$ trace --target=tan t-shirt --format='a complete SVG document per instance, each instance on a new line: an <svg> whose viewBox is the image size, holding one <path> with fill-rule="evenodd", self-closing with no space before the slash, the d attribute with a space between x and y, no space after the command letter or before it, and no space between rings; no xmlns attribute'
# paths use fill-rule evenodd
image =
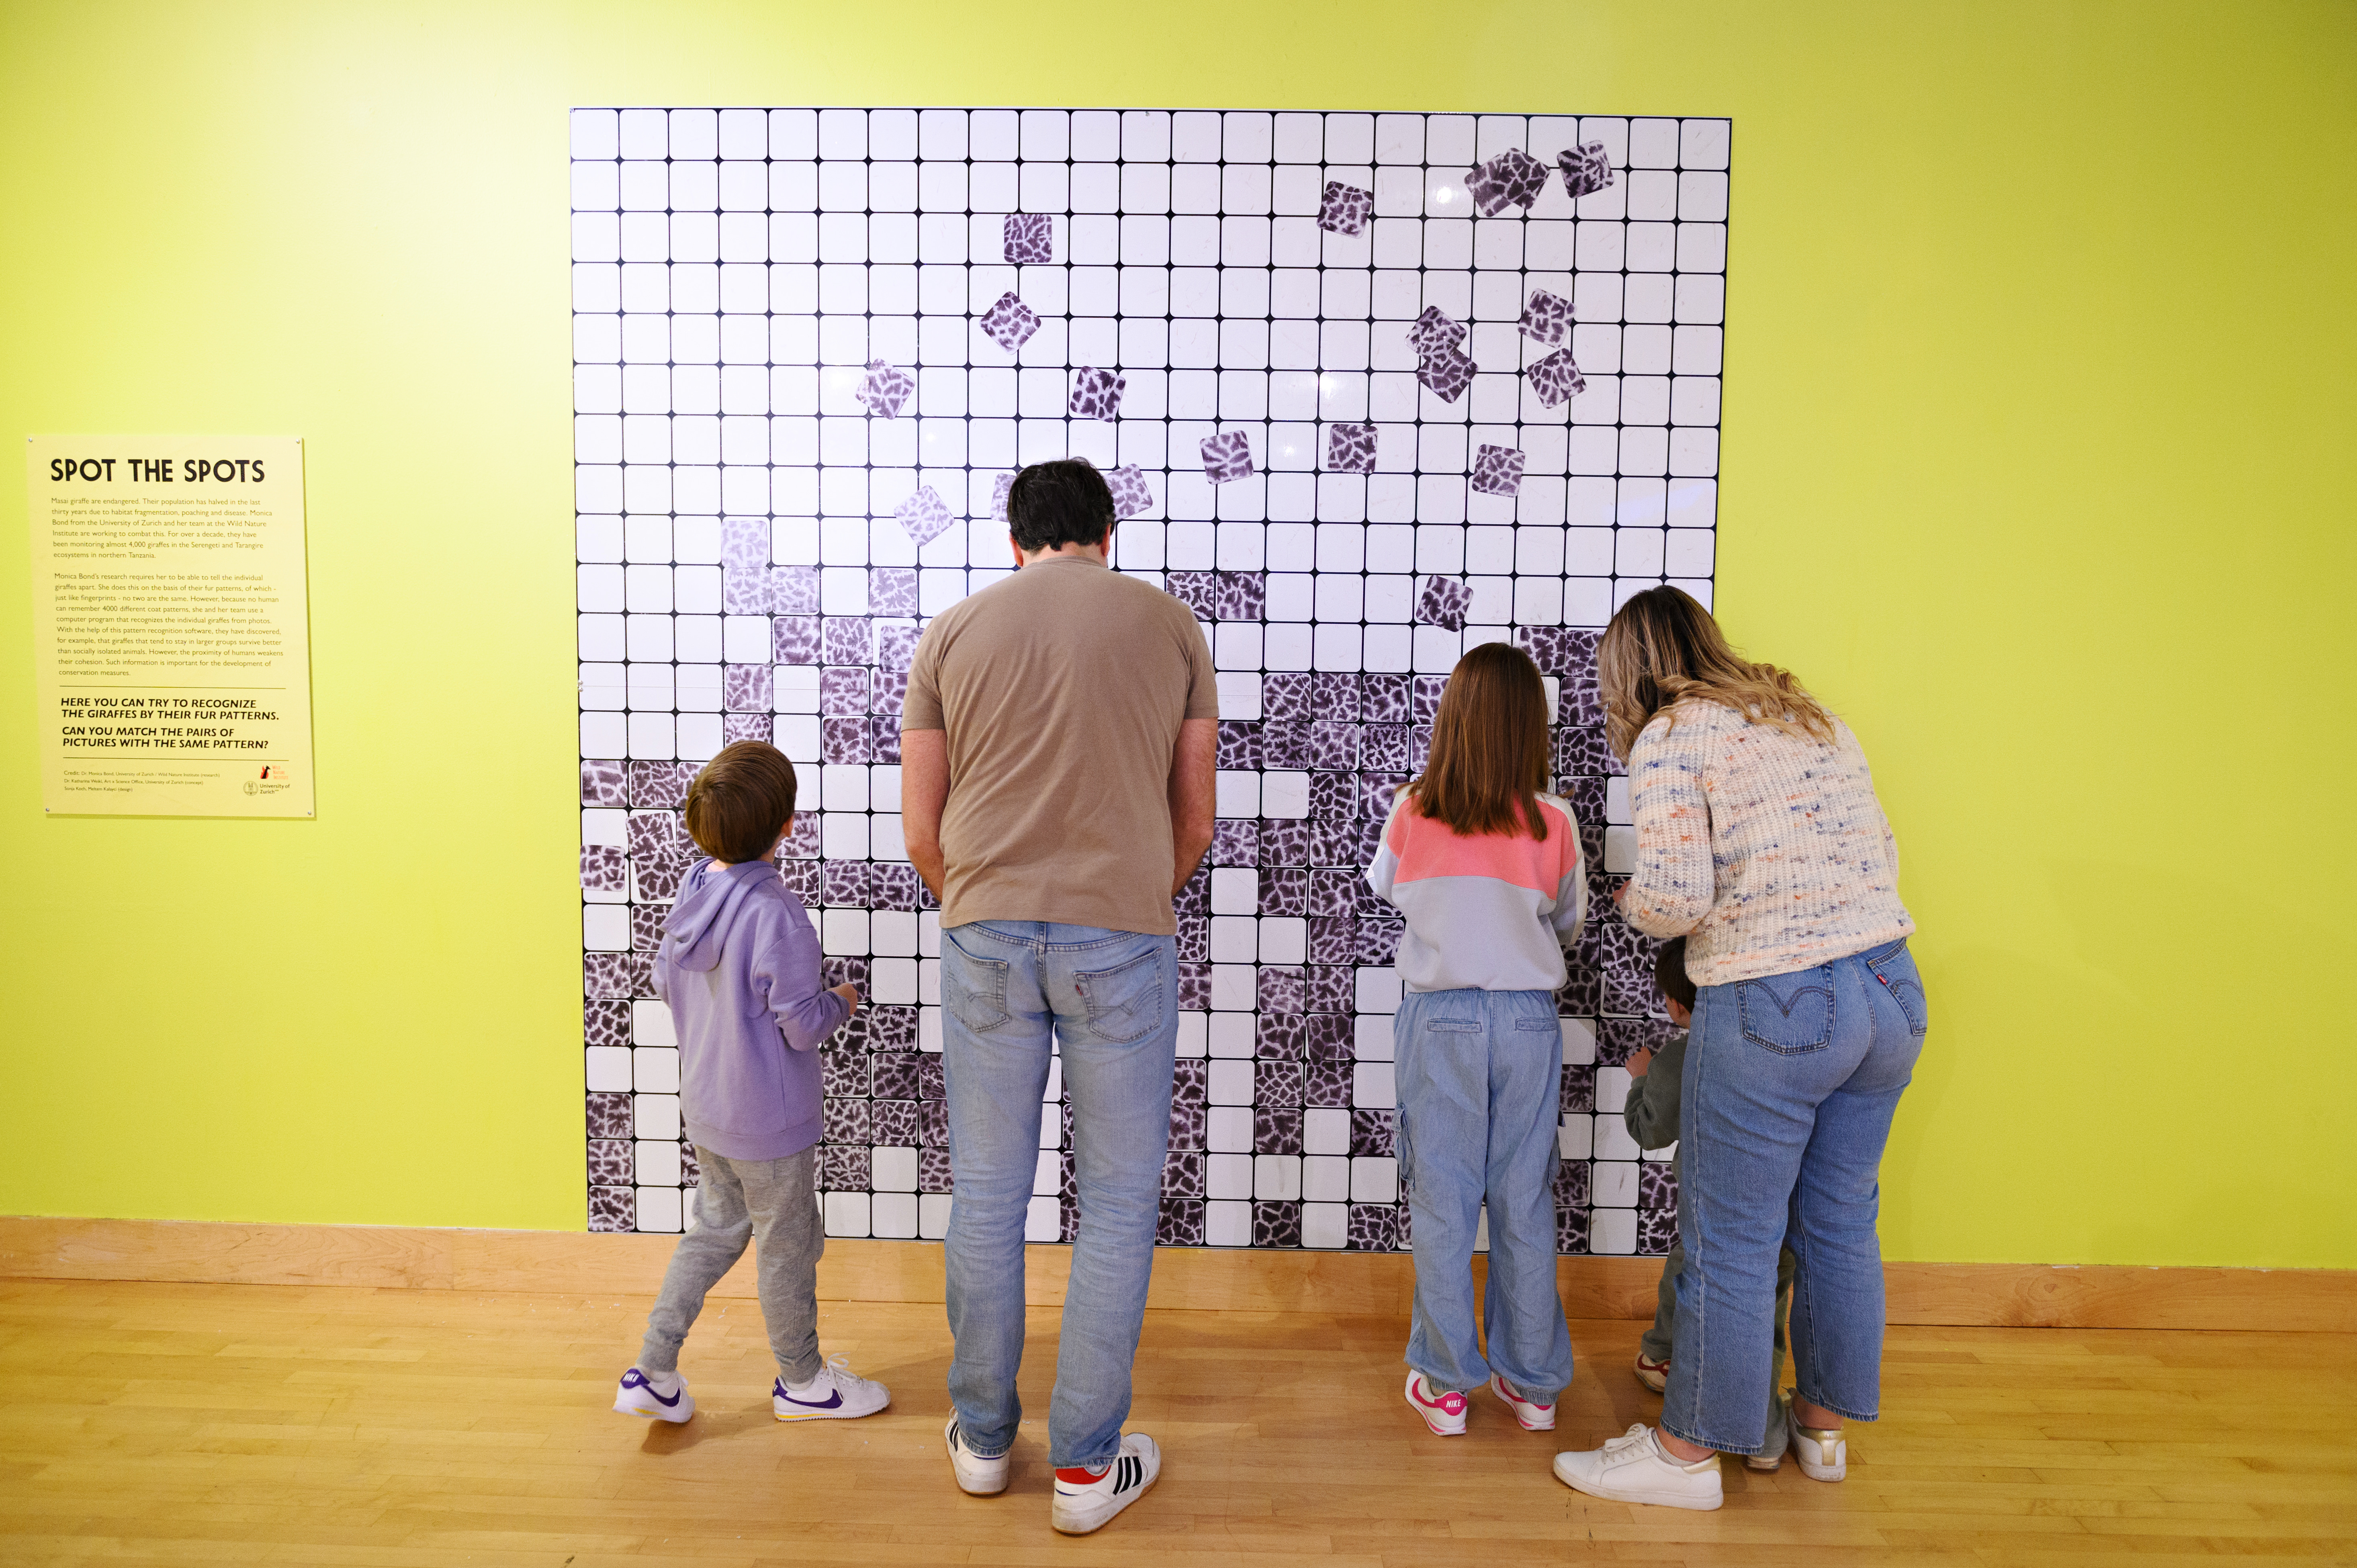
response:
<svg viewBox="0 0 2357 1568"><path fill-rule="evenodd" d="M950 784L941 832L945 862L943 926L985 919L1050 921L1157 935L1176 932L1169 889L1174 860L1168 784L1181 722L1218 716L1211 656L1189 609L1166 593L1086 558L1049 555L960 602L930 622L914 654L900 727L945 730Z"/></svg>

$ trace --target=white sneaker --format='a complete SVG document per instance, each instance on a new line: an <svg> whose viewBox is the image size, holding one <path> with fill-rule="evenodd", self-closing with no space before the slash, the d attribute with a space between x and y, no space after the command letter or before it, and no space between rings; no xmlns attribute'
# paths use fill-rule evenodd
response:
<svg viewBox="0 0 2357 1568"><path fill-rule="evenodd" d="M1771 1445L1770 1452L1763 1455L1744 1456L1744 1463L1748 1470L1762 1473L1777 1473L1790 1444L1789 1428L1790 1402L1780 1394L1776 1398L1772 1412L1769 1439Z"/></svg>
<svg viewBox="0 0 2357 1568"><path fill-rule="evenodd" d="M1124 1434L1118 1455L1100 1472L1082 1467L1058 1467L1051 1504L1051 1526L1060 1533L1078 1535L1098 1530L1151 1487L1159 1477L1159 1449L1152 1438L1143 1434Z"/></svg>
<svg viewBox="0 0 2357 1568"><path fill-rule="evenodd" d="M1551 1431L1555 1426L1555 1406L1552 1403L1544 1403L1526 1397L1513 1389L1500 1374L1493 1373L1490 1384L1491 1391L1512 1412L1523 1428L1529 1431Z"/></svg>
<svg viewBox="0 0 2357 1568"><path fill-rule="evenodd" d="M1558 1453L1552 1466L1557 1478L1579 1492L1609 1500L1651 1504L1703 1511L1718 1509L1724 1498L1717 1454L1689 1463L1676 1460L1659 1446L1653 1431L1641 1422L1597 1451Z"/></svg>
<svg viewBox="0 0 2357 1568"><path fill-rule="evenodd" d="M1437 1389L1421 1373L1411 1371L1405 1385L1405 1398L1435 1434L1444 1436L1464 1434L1467 1426L1468 1401L1462 1392Z"/></svg>
<svg viewBox="0 0 2357 1568"><path fill-rule="evenodd" d="M780 1422L860 1418L888 1408L891 1396L884 1384L850 1374L845 1356L831 1357L810 1384L797 1392L791 1391L781 1378L774 1382L772 1391L773 1414Z"/></svg>
<svg viewBox="0 0 2357 1568"><path fill-rule="evenodd" d="M976 1496L995 1496L1003 1492L1009 1483L1009 1456L985 1457L974 1454L965 1445L957 1418L953 1414L944 1427L944 1437L957 1485L966 1494Z"/></svg>
<svg viewBox="0 0 2357 1568"><path fill-rule="evenodd" d="M693 1414L695 1407L683 1380L676 1372L670 1374L648 1374L633 1365L619 1380L614 1412L677 1423L686 1422Z"/></svg>
<svg viewBox="0 0 2357 1568"><path fill-rule="evenodd" d="M1814 1480L1835 1483L1846 1477L1846 1445L1842 1429L1818 1429L1801 1425L1796 1413L1789 1404L1784 1413L1790 1451L1797 1459L1803 1474Z"/></svg>

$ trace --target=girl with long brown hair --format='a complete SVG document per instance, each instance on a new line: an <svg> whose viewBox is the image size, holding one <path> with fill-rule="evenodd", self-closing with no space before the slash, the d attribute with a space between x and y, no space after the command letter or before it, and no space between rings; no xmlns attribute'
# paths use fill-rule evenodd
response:
<svg viewBox="0 0 2357 1568"><path fill-rule="evenodd" d="M1770 1469L1789 1448L1810 1477L1833 1482L1846 1473L1843 1420L1876 1417L1884 1298L1876 1225L1878 1160L1928 1026L1924 991L1906 942L1914 927L1897 893L1897 846L1855 735L1784 670L1738 655L1698 602L1667 585L1634 596L1613 618L1598 649L1598 678L1612 748L1626 760L1638 847L1635 872L1619 897L1628 922L1654 938L1682 937L1696 998L1683 1072L1679 1233L1684 1254L1661 1431L1639 1424L1598 1450L1558 1455L1555 1473L1577 1489L1604 1498L1701 1509L1719 1506L1718 1453L1738 1453ZM1778 1253L1788 1245L1798 1262L1790 1330L1797 1389L1781 1409L1768 1394Z"/></svg>
<svg viewBox="0 0 2357 1568"><path fill-rule="evenodd" d="M1406 992L1394 1020L1397 1167L1406 1180L1416 1275L1405 1398L1436 1434L1464 1433L1470 1391L1487 1384L1526 1430L1552 1429L1557 1395L1572 1378L1572 1353L1555 1280L1557 1229L1554 1190L1563 1035L1553 995L1566 979L1563 949L1577 936L1586 904L1578 835L1567 803L1548 792L1549 717L1544 683L1531 658L1512 646L1490 642L1465 653L1443 691L1426 771L1398 793L1368 881L1407 918L1396 961ZM1491 1260L1480 1318L1489 1354L1479 1344L1469 1263L1486 1197Z"/></svg>

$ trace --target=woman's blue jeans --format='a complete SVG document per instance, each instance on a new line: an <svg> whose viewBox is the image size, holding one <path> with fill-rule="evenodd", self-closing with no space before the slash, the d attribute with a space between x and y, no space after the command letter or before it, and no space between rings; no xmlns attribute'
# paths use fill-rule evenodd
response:
<svg viewBox="0 0 2357 1568"><path fill-rule="evenodd" d="M946 1309L955 1345L948 1387L965 1442L978 1455L1006 1453L1022 1418L1016 1384L1025 1343L1025 1226L1040 1157L1042 1104L1052 1053L1060 1043L1071 1127L1080 1225L1071 1255L1049 1427L1050 1462L1057 1466L1097 1465L1118 1454L1153 1260L1171 1104L1178 1015L1176 938L1054 923L987 920L942 930L943 1048L954 1193L945 1242Z"/></svg>
<svg viewBox="0 0 2357 1568"><path fill-rule="evenodd" d="M1573 1354L1557 1285L1557 1231L1554 1181L1557 1166L1562 1038L1553 993L1460 990L1407 993L1394 1020L1395 1078L1399 1105L1395 1151L1406 1183L1416 1284L1405 1361L1441 1390L1466 1391L1480 1387L1494 1369L1520 1392L1550 1403L1573 1377ZM1488 1276L1479 1315L1489 1355L1478 1344L1470 1260L1485 1198L1490 1220Z"/></svg>
<svg viewBox="0 0 2357 1568"><path fill-rule="evenodd" d="M1873 1420L1878 1415L1885 1298L1877 1225L1879 1165L1897 1104L1910 1079L1929 1022L1924 989L1904 940L1811 969L1700 989L1682 1083L1680 1229L1686 1262L1678 1280L1674 1345L1662 1424L1679 1438L1726 1453L1763 1454L1778 1251L1788 1245L1798 1261L1789 1333L1799 1395L1850 1419Z"/></svg>

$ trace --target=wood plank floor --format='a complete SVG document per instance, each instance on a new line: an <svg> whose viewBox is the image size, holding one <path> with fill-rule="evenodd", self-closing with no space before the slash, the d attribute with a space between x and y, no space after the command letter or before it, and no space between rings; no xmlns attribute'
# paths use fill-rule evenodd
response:
<svg viewBox="0 0 2357 1568"><path fill-rule="evenodd" d="M753 1303L715 1300L682 1360L703 1408L685 1428L650 1426L608 1412L611 1381L635 1349L647 1299L348 1288L0 1281L0 1563L642 1567L894 1563L1424 1566L1437 1563L1708 1564L2211 1563L2227 1555L2357 1564L2357 1337L2316 1334L1900 1328L1889 1336L1884 1422L1857 1433L1846 1484L1727 1469L1726 1508L1699 1515L1596 1502L1556 1484L1547 1467L1557 1446L1588 1446L1659 1409L1628 1373L1638 1324L1575 1323L1580 1369L1555 1434L1523 1434L1485 1396L1467 1439L1431 1439L1399 1402L1401 1322L1385 1318L1169 1311L1149 1313L1132 1423L1163 1443L1167 1466L1157 1490L1097 1537L1069 1541L1048 1530L1044 1424L1056 1315L1035 1311L1013 1488L991 1501L956 1494L941 1451L948 1342L939 1306L823 1303L824 1347L894 1386L894 1410L864 1422L786 1427L769 1419L767 1343Z"/></svg>

